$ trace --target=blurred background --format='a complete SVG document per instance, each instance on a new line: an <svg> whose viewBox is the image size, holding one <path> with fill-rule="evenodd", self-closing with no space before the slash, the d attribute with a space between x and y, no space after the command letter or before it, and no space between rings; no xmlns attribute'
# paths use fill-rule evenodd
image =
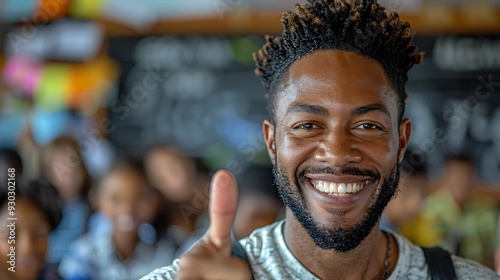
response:
<svg viewBox="0 0 500 280"><path fill-rule="evenodd" d="M282 217L282 208L273 191L270 167L261 132L261 124L267 115L263 88L253 73L252 54L264 43L263 34L280 34L279 15L298 1L278 0L1 0L0 5L0 163L2 173L15 166L17 180L43 180L56 188L62 207L62 220L47 232L48 246L46 259L44 249L38 253L41 264L31 274L50 279L136 279L152 268L167 264L194 240L207 224L208 182L213 171L222 168L231 170L241 182L249 182L243 192L255 200L245 203L239 219L255 228ZM400 196L384 218L389 229L403 233L414 242L427 246L441 245L456 253L494 267L496 249L500 244L498 209L500 202L500 0L386 0L380 2L410 22L417 35L415 43L425 53L424 64L413 67L407 87L409 95L406 114L413 120L414 128L410 146L411 152L403 163L406 167ZM138 247L143 245L154 255L161 247L163 262L157 263L137 256ZM136 213L145 211L139 198L148 201L149 215ZM252 229L243 228L234 231L244 238ZM413 201L414 209L407 209L406 196ZM15 277L1 269L0 278ZM417 184L417 191L405 191L412 184ZM413 175L419 175L422 180L412 183ZM91 261L104 257L101 266ZM398 218L389 212L409 214ZM45 205L34 200L43 213ZM114 246L101 246L111 239ZM93 246L97 249L91 252L85 249Z"/></svg>

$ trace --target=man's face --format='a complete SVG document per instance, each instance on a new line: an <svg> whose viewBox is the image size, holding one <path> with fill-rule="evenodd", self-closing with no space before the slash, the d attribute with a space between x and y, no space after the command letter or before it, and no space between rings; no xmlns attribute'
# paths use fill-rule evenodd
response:
<svg viewBox="0 0 500 280"><path fill-rule="evenodd" d="M277 96L275 111L275 124L265 120L263 128L269 153L275 164L275 176L280 193L285 203L320 248L345 252L357 247L377 223L384 208L396 191L399 178L398 157L403 155L410 137L411 125L407 119L398 124L398 98L385 74L382 66L374 60L348 52L328 50L315 52L304 57L292 64L284 80L284 86Z"/></svg>

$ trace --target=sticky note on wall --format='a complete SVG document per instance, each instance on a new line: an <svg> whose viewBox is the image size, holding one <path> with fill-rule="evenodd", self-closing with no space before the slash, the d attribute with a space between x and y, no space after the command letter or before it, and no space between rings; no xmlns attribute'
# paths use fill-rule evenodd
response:
<svg viewBox="0 0 500 280"><path fill-rule="evenodd" d="M71 108L75 108L82 104L87 102L94 97L91 90L94 85L99 81L95 79L94 73L98 73L98 69L94 69L86 65L82 65L78 67L73 67L71 70L69 84L69 91L72 93L68 101Z"/></svg>
<svg viewBox="0 0 500 280"><path fill-rule="evenodd" d="M75 17L88 18L96 18L100 16L102 12L104 5L104 0L73 0L71 2L69 10L70 10L70 15Z"/></svg>
<svg viewBox="0 0 500 280"><path fill-rule="evenodd" d="M105 85L110 85L115 78L118 70L114 62L108 58L104 57L101 57L86 64L80 64L71 69L69 84L69 92L71 92L69 100L69 104L71 108L77 108L98 98L100 94L105 94Z"/></svg>
<svg viewBox="0 0 500 280"><path fill-rule="evenodd" d="M48 64L43 68L41 81L39 89L35 96L35 102L40 106L49 111L53 111L67 107L69 98L69 86L70 66L61 64Z"/></svg>
<svg viewBox="0 0 500 280"><path fill-rule="evenodd" d="M44 22L61 18L67 15L69 11L71 0L39 0L35 11L33 15L33 21L38 22Z"/></svg>
<svg viewBox="0 0 500 280"><path fill-rule="evenodd" d="M4 81L8 84L17 88L19 88L26 97L31 97L38 87L40 82L41 74L41 66L38 61L27 56L14 56L8 60L3 69L2 74Z"/></svg>

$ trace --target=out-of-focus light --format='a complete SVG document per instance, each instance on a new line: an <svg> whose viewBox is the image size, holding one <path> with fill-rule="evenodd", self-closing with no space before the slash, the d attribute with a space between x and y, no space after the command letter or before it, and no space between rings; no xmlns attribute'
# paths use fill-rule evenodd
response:
<svg viewBox="0 0 500 280"><path fill-rule="evenodd" d="M247 38L241 37L232 40L232 46L233 56L235 60L241 63L245 64L249 63L253 63L252 54L254 52L258 51L259 47L251 40Z"/></svg>
<svg viewBox="0 0 500 280"><path fill-rule="evenodd" d="M68 111L64 110L57 111L53 112L48 112L44 109L38 108L40 107L35 107L30 116L30 121L32 129L33 136L36 143L40 145L45 145L47 144L56 137L63 134L67 132L72 122L72 118Z"/></svg>
<svg viewBox="0 0 500 280"><path fill-rule="evenodd" d="M24 18L28 20L34 13L36 9L37 4L38 0L7 0L2 2L4 3L0 3L0 22L13 22L20 21Z"/></svg>

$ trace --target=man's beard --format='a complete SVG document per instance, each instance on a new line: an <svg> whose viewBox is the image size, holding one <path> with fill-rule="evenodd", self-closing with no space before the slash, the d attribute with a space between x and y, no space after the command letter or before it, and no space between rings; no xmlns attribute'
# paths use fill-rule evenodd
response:
<svg viewBox="0 0 500 280"><path fill-rule="evenodd" d="M280 168L276 163L273 167L273 171L275 179L275 183L278 189L280 196L284 203L292 212L301 225L306 230L317 246L325 250L333 250L339 252L347 252L357 247L369 234L379 220L384 209L397 191L400 177L400 165L398 162L392 171L383 181L379 192L374 194L375 201L373 205L367 209L361 221L357 224L351 227L329 226L320 225L315 222L310 212L306 209L301 187L298 186L299 179L304 179L303 175L306 171L310 173L325 173L338 175L343 174L343 175L368 176L372 178L372 182L379 182L380 176L374 172L369 170L363 170L353 167L346 168L341 170L334 170L328 167L319 169L315 168L306 170L297 175L294 182L296 187L291 186L285 171Z"/></svg>

